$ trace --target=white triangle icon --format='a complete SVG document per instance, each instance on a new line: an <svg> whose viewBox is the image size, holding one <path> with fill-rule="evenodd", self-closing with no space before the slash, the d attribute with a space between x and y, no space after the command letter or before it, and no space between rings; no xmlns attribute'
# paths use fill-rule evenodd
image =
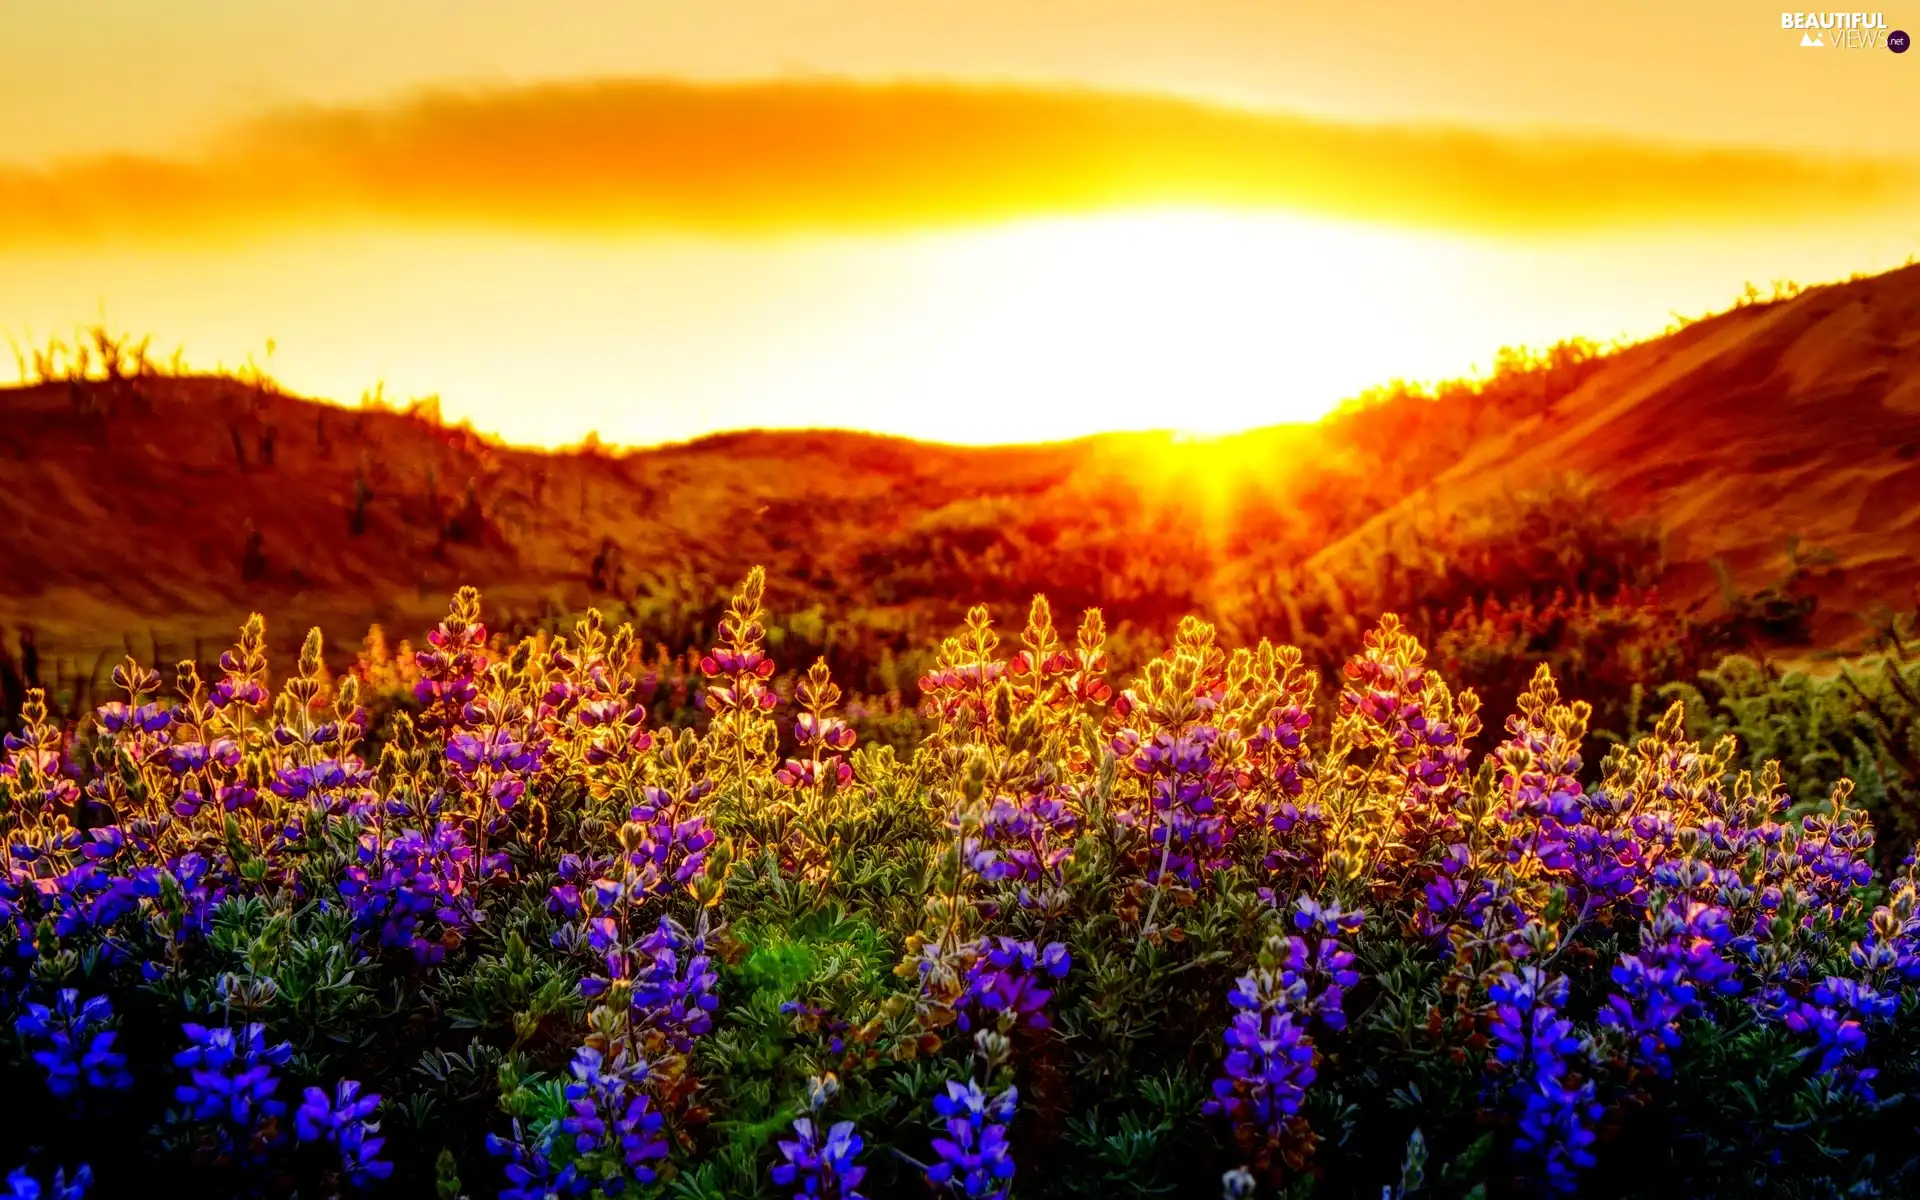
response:
<svg viewBox="0 0 1920 1200"><path fill-rule="evenodd" d="M1810 32L1804 34L1800 46L1803 47L1824 47L1824 43L1821 36Z"/></svg>

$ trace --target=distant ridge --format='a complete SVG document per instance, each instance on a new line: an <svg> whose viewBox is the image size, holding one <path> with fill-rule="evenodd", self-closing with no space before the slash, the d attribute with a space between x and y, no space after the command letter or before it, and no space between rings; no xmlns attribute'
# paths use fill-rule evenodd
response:
<svg viewBox="0 0 1920 1200"><path fill-rule="evenodd" d="M800 607L850 595L869 607L926 604L945 612L976 598L1012 605L1043 589L1063 604L1100 603L1121 618L1157 619L1205 601L1211 580L1257 581L1275 570L1340 571L1367 557L1383 529L1581 476L1620 520L1652 520L1666 536L1665 594L1686 605L1711 606L1723 584L1756 589L1786 572L1791 554L1819 566L1804 583L1819 594L1818 637L1835 646L1858 634L1857 613L1913 605L1920 585L1920 266L1731 310L1583 365L1566 390L1520 416L1465 420L1403 400L1407 416L1453 432L1443 454L1393 430L1399 409L1182 445L1161 435L1111 435L1045 446L966 448L839 431L737 432L645 451L513 449L415 413L336 407L205 375L60 383L0 390L0 635L29 626L48 652L79 655L132 640L164 657L219 643L251 608L273 614L280 637L319 622L334 640L356 640L372 620L416 631L463 581L483 587L492 606L525 612L575 607L674 574L723 583L764 562L782 603ZM1375 428L1370 458L1355 448L1369 420Z"/></svg>

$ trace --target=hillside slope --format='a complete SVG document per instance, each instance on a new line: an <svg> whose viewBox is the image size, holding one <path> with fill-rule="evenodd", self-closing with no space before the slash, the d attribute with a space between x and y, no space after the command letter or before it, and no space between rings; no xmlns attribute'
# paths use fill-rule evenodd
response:
<svg viewBox="0 0 1920 1200"><path fill-rule="evenodd" d="M46 646L74 652L159 627L170 640L223 636L251 607L296 624L314 621L362 632L372 619L419 624L461 583L476 583L509 609L582 603L590 594L627 590L648 570L697 570L725 581L759 561L833 587L830 560L847 547L832 531L896 526L900 512L934 511L966 493L1027 491L1061 474L1075 447L967 451L852 433L741 433L639 453L552 453L506 447L415 413L343 409L207 376L48 384L0 393L0 625L33 626Z"/></svg>
<svg viewBox="0 0 1920 1200"><path fill-rule="evenodd" d="M1787 301L1733 310L1614 354L1577 388L1545 410L1482 439L1422 489L1319 552L1314 562L1330 568L1367 552L1383 528L1425 512L1456 512L1573 470L1589 480L1616 516L1651 520L1663 534L1669 564L1662 588L1683 601L1703 603L1719 591L1716 560L1736 587L1754 591L1789 571L1789 550L1814 566L1802 585L1821 599L1817 626L1821 640L1844 640L1860 614L1881 605L1912 606L1920 585L1920 265L1871 278L1815 288Z"/></svg>
<svg viewBox="0 0 1920 1200"><path fill-rule="evenodd" d="M746 432L642 451L545 452L507 447L419 412L337 407L210 376L58 382L0 391L0 642L31 628L43 653L81 658L124 642L163 659L218 647L249 609L272 613L280 640L318 622L338 644L377 620L411 632L430 620L460 582L482 586L494 613L578 608L598 596L710 599L754 562L768 565L782 610L857 605L919 635L975 599L1011 606L1044 589L1064 608L1101 603L1114 618L1156 624L1286 572L1365 573L1391 530L1420 532L1488 504L1577 474L1617 519L1651 521L1665 537L1663 592L1696 610L1717 604L1722 568L1736 587L1755 591L1787 572L1790 549L1818 567L1796 585L1819 593L1818 640L1838 646L1859 633L1858 612L1913 605L1920 561L1920 267L1735 310L1612 354L1531 367L1504 382L1358 405L1314 427L1281 427L1195 444L1159 435L1113 435L1048 446L963 449L846 432Z"/></svg>

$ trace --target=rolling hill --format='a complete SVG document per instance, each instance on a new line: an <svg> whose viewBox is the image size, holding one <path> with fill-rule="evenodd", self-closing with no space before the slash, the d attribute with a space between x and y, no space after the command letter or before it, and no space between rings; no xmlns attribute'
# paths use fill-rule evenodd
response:
<svg viewBox="0 0 1920 1200"><path fill-rule="evenodd" d="M781 609L854 602L918 636L977 599L1013 606L1044 589L1063 606L1101 603L1118 619L1154 625L1190 609L1229 610L1232 597L1276 579L1338 581L1375 571L1381 554L1445 556L1461 524L1504 503L1594 505L1611 522L1656 530L1665 547L1656 580L1670 600L1699 611L1787 576L1818 603L1814 640L1839 648L1861 631L1857 613L1913 605L1920 564L1920 267L1727 311L1631 348L1530 358L1479 384L1382 393L1312 426L1280 427L1199 442L1162 435L1111 435L1052 445L964 449L840 431L743 432L639 451L518 449L440 422L431 409L344 408L221 377L148 375L54 381L0 391L0 637L32 637L40 655L78 660L122 643L163 660L217 648L248 610L268 611L282 640L317 622L339 646L377 620L411 632L429 622L460 582L481 585L494 612L538 615L613 595L644 611L704 603L756 561L768 565ZM1396 602L1380 588L1358 604Z"/></svg>
<svg viewBox="0 0 1920 1200"><path fill-rule="evenodd" d="M1579 386L1553 404L1480 438L1421 490L1315 554L1316 563L1331 568L1367 551L1380 528L1420 511L1461 512L1504 492L1570 469L1589 480L1612 513L1652 523L1662 534L1667 565L1660 584L1673 597L1699 605L1719 590L1718 562L1733 585L1753 589L1787 572L1789 548L1814 568L1801 585L1819 599L1818 641L1839 645L1858 629L1856 615L1882 605L1912 608L1920 594L1920 267L1911 266L1880 276L1816 288L1784 302L1739 308L1614 354Z"/></svg>

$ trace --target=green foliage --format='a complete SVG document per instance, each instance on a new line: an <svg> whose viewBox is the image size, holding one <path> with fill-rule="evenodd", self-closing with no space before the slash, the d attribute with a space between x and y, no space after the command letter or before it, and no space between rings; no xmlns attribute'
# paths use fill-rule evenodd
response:
<svg viewBox="0 0 1920 1200"><path fill-rule="evenodd" d="M1861 805L1901 844L1920 834L1920 640L1916 640L1914 617L1890 617L1881 629L1876 650L1856 658L1821 661L1789 669L1745 656L1730 656L1691 682L1674 683L1661 694L1686 699L1696 734L1706 741L1730 733L1738 738L1753 766L1776 759L1785 771L1788 788L1796 796L1817 798L1843 777L1853 779Z"/></svg>

